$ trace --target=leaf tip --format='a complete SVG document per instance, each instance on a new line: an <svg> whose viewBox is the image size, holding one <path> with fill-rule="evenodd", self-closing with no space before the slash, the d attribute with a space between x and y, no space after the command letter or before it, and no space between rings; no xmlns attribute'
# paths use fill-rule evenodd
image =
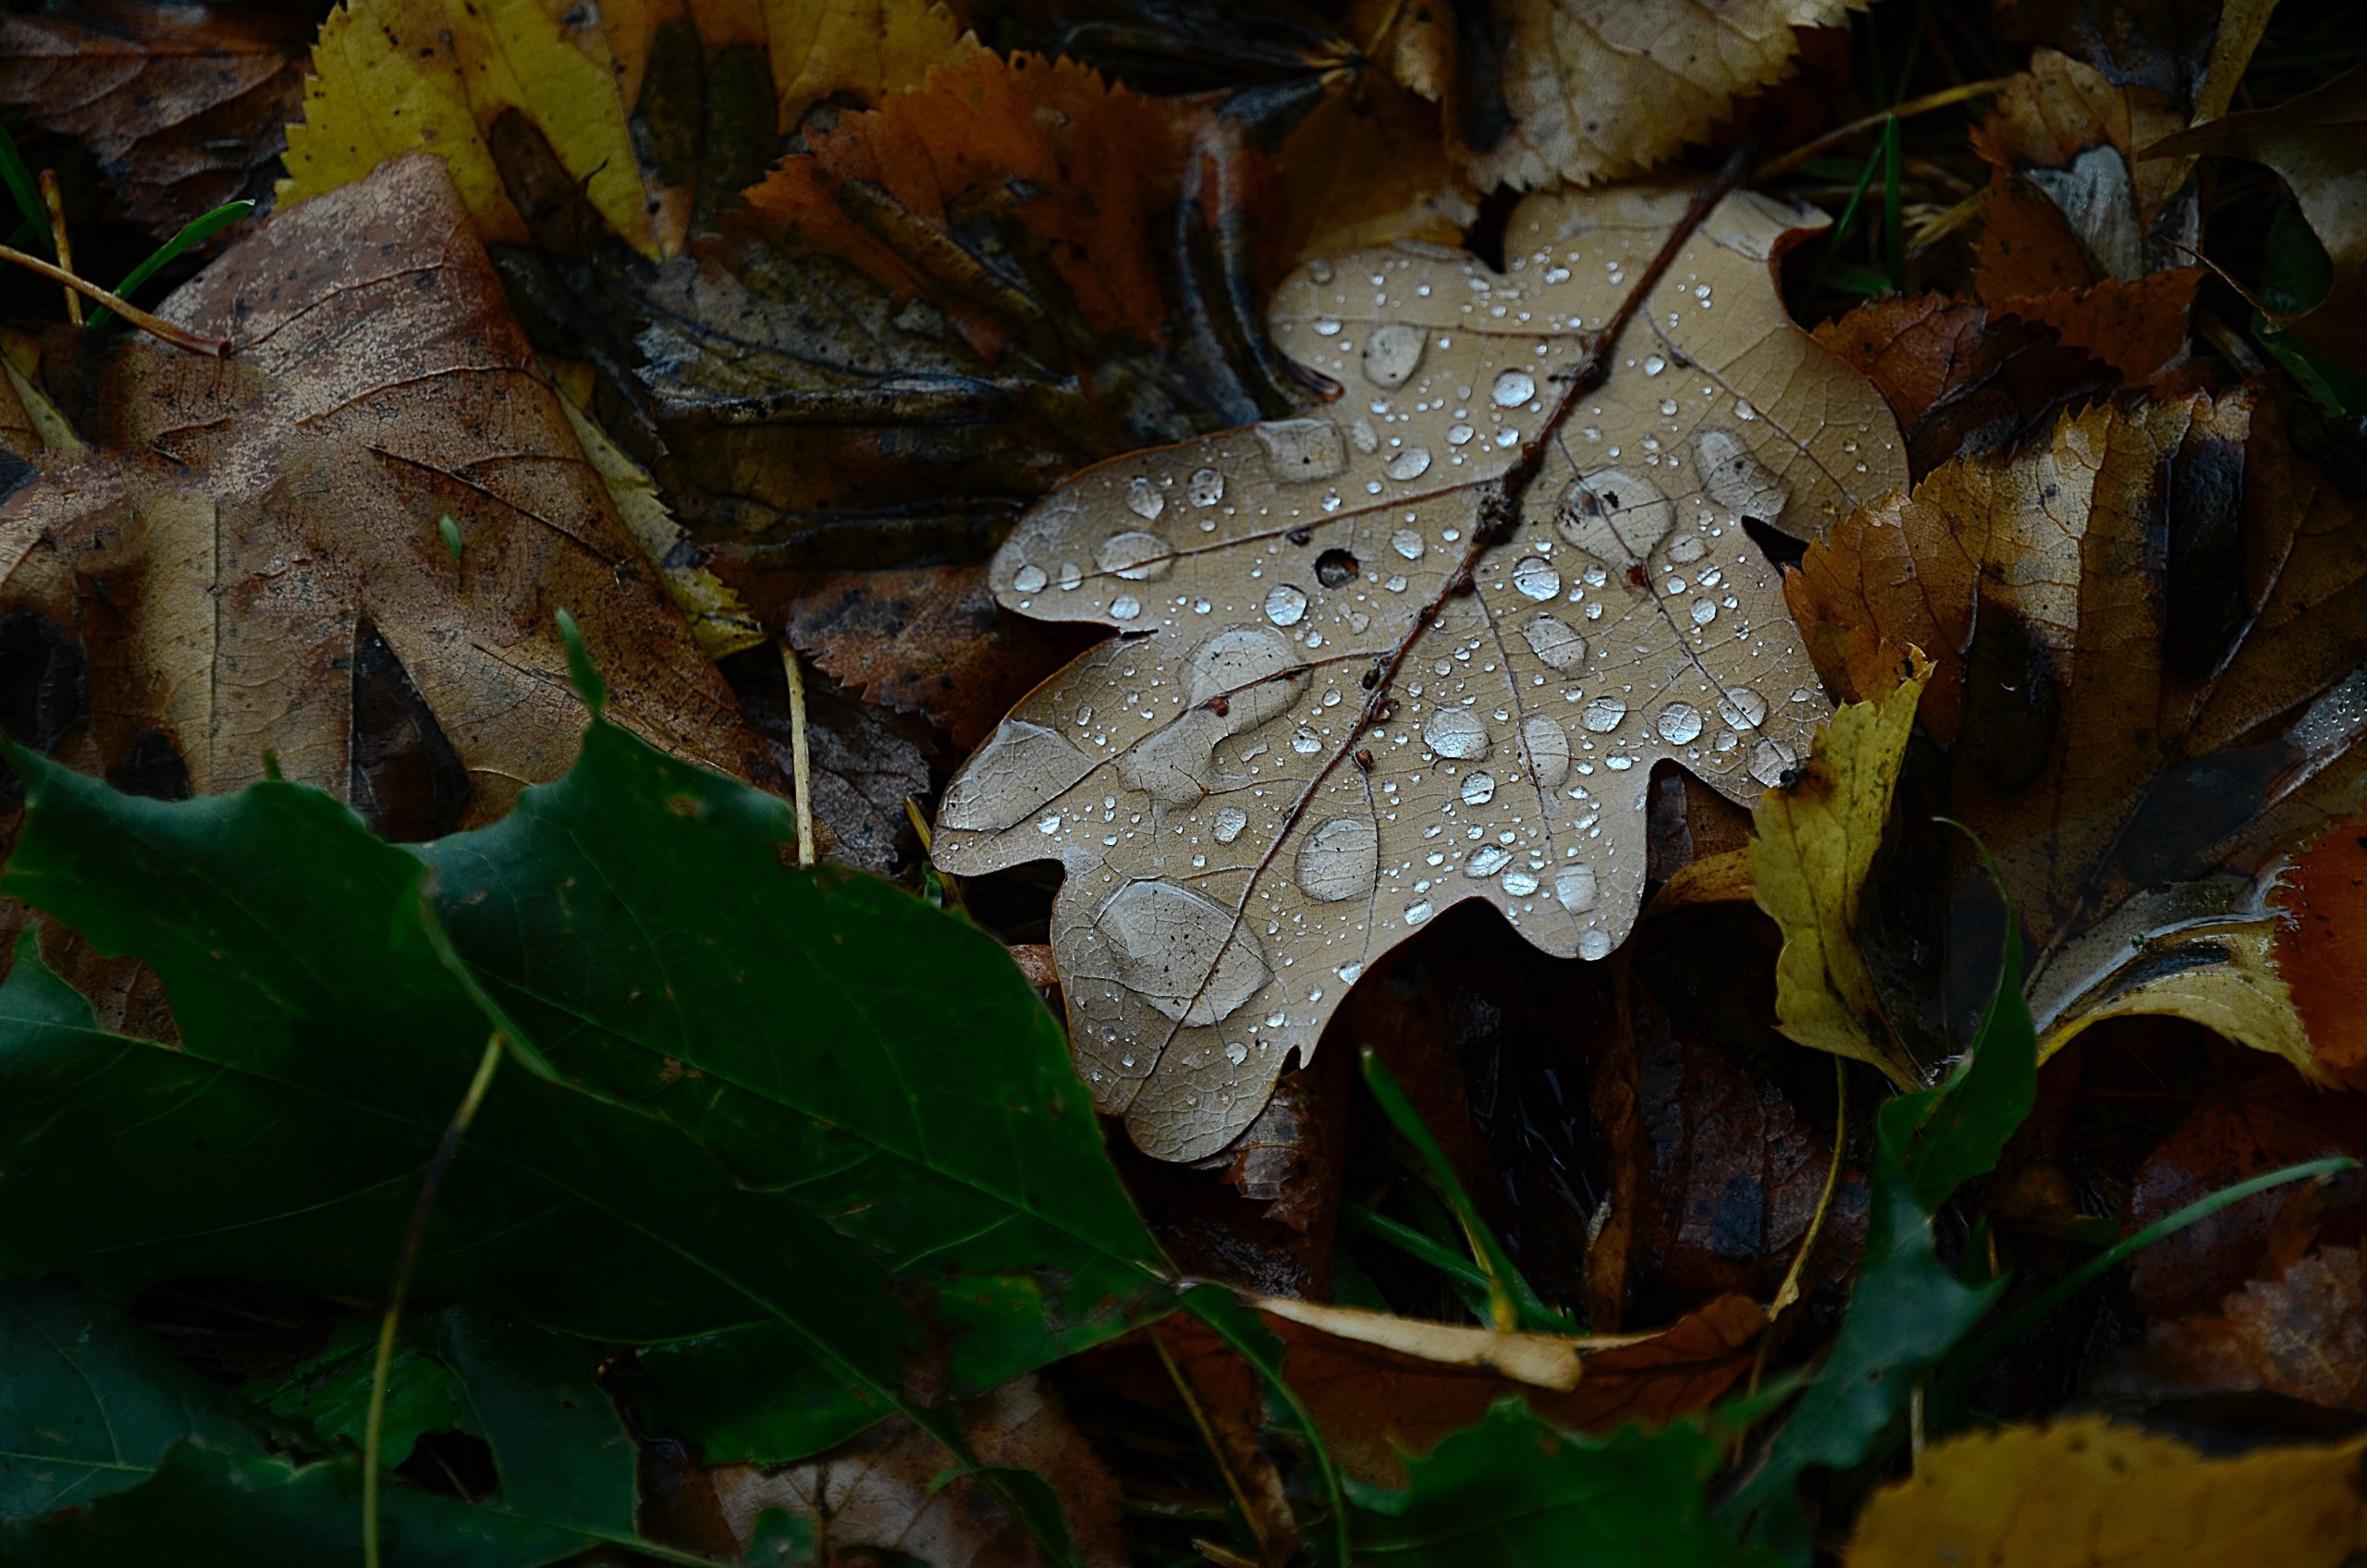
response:
<svg viewBox="0 0 2367 1568"><path fill-rule="evenodd" d="M602 716L607 697L606 684L590 656L583 635L576 619L565 606L556 610L556 622L564 645L571 681L595 720Z"/></svg>

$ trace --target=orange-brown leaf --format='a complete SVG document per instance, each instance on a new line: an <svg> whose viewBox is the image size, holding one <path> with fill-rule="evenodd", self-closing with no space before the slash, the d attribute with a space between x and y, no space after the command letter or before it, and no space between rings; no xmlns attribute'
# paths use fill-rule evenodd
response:
<svg viewBox="0 0 2367 1568"><path fill-rule="evenodd" d="M2357 1246L2330 1246L2300 1258L2274 1278L2252 1280L2230 1294L2219 1310L2155 1324L2149 1332L2147 1363L2180 1390L2268 1391L2334 1409L2367 1409L2367 1272Z"/></svg>
<svg viewBox="0 0 2367 1568"><path fill-rule="evenodd" d="M2323 1066L2342 1071L2367 1068L2367 817L2355 817L2336 826L2301 855L2281 883L2275 900L2286 915L2277 933L2276 960L2308 1033L2314 1056Z"/></svg>

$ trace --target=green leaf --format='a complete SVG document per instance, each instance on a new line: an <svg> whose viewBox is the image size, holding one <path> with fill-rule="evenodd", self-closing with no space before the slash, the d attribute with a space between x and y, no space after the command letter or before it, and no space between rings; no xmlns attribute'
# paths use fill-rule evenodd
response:
<svg viewBox="0 0 2367 1568"><path fill-rule="evenodd" d="M240 1391L261 1407L301 1424L328 1452L361 1450L372 1389L379 1319L373 1314L340 1319L323 1352L275 1381L248 1383ZM407 1462L422 1436L460 1429L475 1430L459 1383L445 1364L410 1345L398 1344L390 1367L382 1442L383 1464L391 1469Z"/></svg>
<svg viewBox="0 0 2367 1568"><path fill-rule="evenodd" d="M1513 1399L1500 1402L1479 1425L1447 1437L1427 1456L1407 1459L1408 1488L1393 1493L1351 1482L1358 1562L1442 1568L1620 1568L1645 1564L1711 1568L1764 1563L1766 1556L1741 1544L1709 1514L1704 1486L1723 1463L1718 1448L1699 1427L1677 1423L1648 1437L1630 1426L1605 1439L1562 1433Z"/></svg>
<svg viewBox="0 0 2367 1568"><path fill-rule="evenodd" d="M4 887L82 931L102 951L138 955L165 979L184 1039L175 1050L38 1015L0 1020L0 1145L12 1150L10 1181L0 1186L0 1273L71 1272L118 1294L166 1278L234 1272L302 1290L371 1297L384 1292L420 1179L493 1026L508 1032L523 1068L497 1076L429 1220L415 1279L420 1299L464 1300L589 1337L632 1342L681 1338L769 1317L852 1384L889 1391L915 1340L880 1272L788 1195L748 1188L676 1126L554 1076L528 1038L467 980L420 895L421 862L373 838L349 810L313 790L269 781L234 796L171 803L129 797L18 750L9 759L27 787L27 820Z"/></svg>
<svg viewBox="0 0 2367 1568"><path fill-rule="evenodd" d="M423 847L437 910L459 954L561 1075L680 1125L748 1185L794 1202L838 1231L916 1296L952 1346L945 1369L953 1393L972 1393L1110 1337L1168 1305L1164 1261L1117 1177L1059 1026L998 943L968 924L878 880L830 868L794 868L794 817L780 800L661 755L613 725L595 723L576 767L559 783L528 790L502 822ZM649 1359L643 1382L713 1457L779 1462L817 1446L808 1422L730 1369L746 1357L797 1358L767 1325Z"/></svg>
<svg viewBox="0 0 2367 1568"><path fill-rule="evenodd" d="M0 1517L37 1516L77 1506L144 1481L174 1442L193 1437L227 1452L261 1453L264 1448L265 1420L236 1397L178 1363L126 1316L64 1280L0 1284ZM0 986L0 1010L23 1003L27 991L53 987L80 1001L21 949L16 968Z"/></svg>
<svg viewBox="0 0 2367 1568"><path fill-rule="evenodd" d="M463 1307L407 1323L405 1337L428 1349L449 1368L469 1412L468 1429L481 1434L490 1446L500 1481L502 1505L510 1512L595 1534L629 1537L634 1529L637 1449L620 1416L595 1378L603 1352L588 1341L494 1318Z"/></svg>
<svg viewBox="0 0 2367 1568"><path fill-rule="evenodd" d="M1991 1170L2035 1098L2036 1034L2021 992L2021 955L2011 922L2001 977L1966 1058L1942 1088L1895 1097L1877 1112L1869 1231L1848 1308L1821 1371L1722 1511L1723 1518L1793 1562L1806 1562L1809 1547L1795 1488L1810 1466L1847 1469L1869 1458L1904 1413L1920 1378L1979 1324L2004 1289L2004 1280L1968 1284L1938 1256L1932 1225L1934 1214L1962 1182Z"/></svg>
<svg viewBox="0 0 2367 1568"><path fill-rule="evenodd" d="M43 1520L0 1520L0 1559L16 1568L361 1568L360 1470L357 1459L298 1465L287 1460L182 1443L171 1449L145 1483ZM578 1534L406 1487L390 1487L382 1493L383 1568L533 1568L579 1555L592 1543Z"/></svg>

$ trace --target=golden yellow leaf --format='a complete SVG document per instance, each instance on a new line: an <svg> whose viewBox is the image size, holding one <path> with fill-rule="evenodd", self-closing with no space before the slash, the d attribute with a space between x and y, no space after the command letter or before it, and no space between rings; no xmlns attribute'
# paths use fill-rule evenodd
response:
<svg viewBox="0 0 2367 1568"><path fill-rule="evenodd" d="M870 99L919 82L930 64L961 58L976 45L933 0L735 0L688 7L680 0L639 0L598 8L544 0L350 0L328 17L316 45L302 123L289 128L282 201L297 200L360 179L385 159L422 147L444 155L482 238L492 243L526 243L532 233L510 175L537 139L616 235L651 257L676 254L697 225L758 178L810 106L837 92Z"/></svg>
<svg viewBox="0 0 2367 1568"><path fill-rule="evenodd" d="M1835 25L1868 0L1477 0L1499 45L1494 61L1462 61L1464 84L1491 75L1500 102L1466 105L1452 124L1502 124L1495 141L1468 149L1472 176L1483 189L1501 184L1533 190L1563 180L1586 183L1633 175L1701 139L1730 116L1735 99L1781 80L1791 69L1799 29Z"/></svg>
<svg viewBox="0 0 2367 1568"><path fill-rule="evenodd" d="M1213 1154L1251 1124L1290 1058L1306 1054L1363 969L1453 903L1483 898L1545 951L1600 959L1626 935L1643 891L1649 772L1668 758L1740 802L1791 768L1827 707L1746 517L1805 537L1904 479L1896 430L1877 393L1783 316L1769 265L1800 219L1763 197L1731 196L1714 209L1604 355L1610 374L1551 430L1558 392L1683 216L1689 193L1662 186L1529 200L1512 218L1506 274L1431 248L1396 247L1311 264L1283 288L1271 312L1279 349L1354 391L1330 409L1091 468L1024 517L991 569L999 601L1015 611L1131 633L1089 651L1026 699L947 789L938 823L937 864L962 876L1055 857L1068 868L1051 924L1082 1076L1147 1152L1177 1160ZM1515 520L1482 508L1527 459L1540 465Z"/></svg>
<svg viewBox="0 0 2367 1568"><path fill-rule="evenodd" d="M2267 1448L2232 1458L2207 1458L2184 1443L2095 1417L2081 1417L2038 1427L2012 1427L1948 1439L1927 1450L1914 1477L1883 1488L1868 1500L1845 1558L1846 1568L2217 1568L2231 1564L2274 1564L2277 1568L2338 1568L2367 1546L2367 1500L2358 1483L2367 1436L2320 1445Z"/></svg>
<svg viewBox="0 0 2367 1568"><path fill-rule="evenodd" d="M1867 876L1883 841L1896 776L1931 667L1917 655L1916 671L1884 699L1842 706L1820 738L1809 761L1788 778L1771 787L1754 809L1755 836L1748 850L1752 897L1784 934L1776 971L1778 1027L1796 1043L1875 1065L1904 1087L1919 1082L1915 1060L1892 1035L1857 937Z"/></svg>

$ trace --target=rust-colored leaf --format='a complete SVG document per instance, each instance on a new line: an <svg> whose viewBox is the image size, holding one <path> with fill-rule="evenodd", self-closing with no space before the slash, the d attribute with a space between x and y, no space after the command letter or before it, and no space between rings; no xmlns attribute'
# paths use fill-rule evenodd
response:
<svg viewBox="0 0 2367 1568"><path fill-rule="evenodd" d="M2367 818L2353 817L2335 826L2302 854L2280 882L2274 900L2286 915L2276 931L2275 962L2290 990L2318 1063L2339 1072L2367 1069Z"/></svg>
<svg viewBox="0 0 2367 1568"><path fill-rule="evenodd" d="M2273 1278L2251 1280L2228 1295L2219 1310L2157 1323L2149 1330L2147 1362L2151 1375L2183 1391L2269 1391L2334 1409L2367 1409L2367 1276L2357 1246L2333 1246L2304 1256Z"/></svg>
<svg viewBox="0 0 2367 1568"><path fill-rule="evenodd" d="M938 863L962 875L1059 856L1068 868L1052 923L1083 1077L1148 1153L1185 1160L1220 1149L1254 1120L1290 1058L1306 1055L1363 968L1452 904L1486 898L1545 950L1600 959L1625 937L1643 892L1650 767L1666 757L1742 802L1791 767L1825 707L1745 518L1807 537L1904 477L1895 426L1875 393L1780 315L1767 267L1797 220L1760 197L1729 197L1707 217L1614 343L1590 346L1686 211L1685 190L1643 187L1588 198L1533 198L1512 219L1509 274L1411 249L1362 253L1305 269L1279 297L1272 316L1282 349L1357 393L1331 410L1097 467L1032 510L995 561L996 591L1008 608L1132 633L1089 652L1027 699L949 787L939 810ZM1554 428L1557 386L1598 352L1611 374ZM1537 462L1515 521L1488 497Z"/></svg>

